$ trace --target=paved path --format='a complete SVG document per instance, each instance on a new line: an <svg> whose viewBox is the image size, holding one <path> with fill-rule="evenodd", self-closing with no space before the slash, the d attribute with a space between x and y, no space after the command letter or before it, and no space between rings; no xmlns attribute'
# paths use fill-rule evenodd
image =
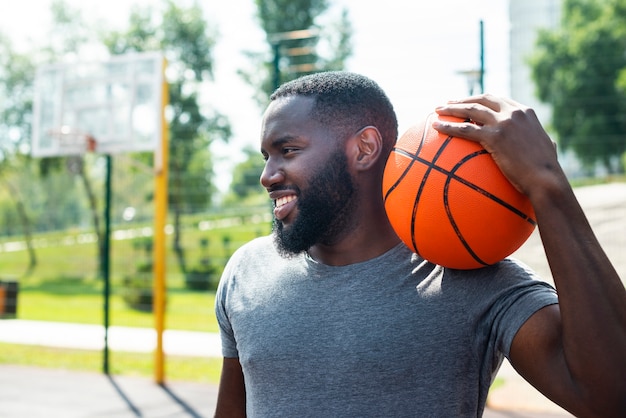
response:
<svg viewBox="0 0 626 418"><path fill-rule="evenodd" d="M119 418L153 417L158 418L209 417L213 416L217 391L216 385L181 382L168 382L165 386L158 385L149 379L129 376L107 376L102 374L6 365L0 365L0 417L7 418ZM484 413L484 418L563 418L563 415L550 412L524 409L513 410L489 408Z"/></svg>
<svg viewBox="0 0 626 418"><path fill-rule="evenodd" d="M0 416L4 418L85 418L94 417L109 418L154 417L211 417L214 411L217 390L215 386L185 382L173 382L163 386L157 385L148 379L128 376L107 376L103 374L7 365L0 365Z"/></svg>
<svg viewBox="0 0 626 418"><path fill-rule="evenodd" d="M47 346L54 347L99 350L103 349L105 332L103 326L71 323L65 323L11 319L0 320L0 342ZM165 353L170 355L221 357L221 346L219 334L214 333L174 330L165 330L163 336L163 344ZM156 333L154 329L116 326L110 326L108 332L108 347L114 351L137 352L153 352L156 346Z"/></svg>
<svg viewBox="0 0 626 418"><path fill-rule="evenodd" d="M168 383L165 387L157 385L150 379L125 376L109 377L101 374L5 365L0 365L0 418L43 417L208 417L212 415L217 390L214 385L177 382ZM0 342L96 350L101 350L104 345L104 331L103 326L13 319L0 320ZM521 378L505 360L498 376L505 382L490 394L489 408L484 417L544 418L571 416L543 396ZM221 357L219 334L169 330L164 333L164 351L170 355ZM155 347L155 331L150 329L112 326L109 330L109 346L111 350L131 352L152 352Z"/></svg>
<svg viewBox="0 0 626 418"><path fill-rule="evenodd" d="M612 183L610 184L576 188L575 193L598 239L623 281L626 281L626 183ZM545 256L537 228L527 241L514 255L537 271L542 278L549 282L554 283Z"/></svg>

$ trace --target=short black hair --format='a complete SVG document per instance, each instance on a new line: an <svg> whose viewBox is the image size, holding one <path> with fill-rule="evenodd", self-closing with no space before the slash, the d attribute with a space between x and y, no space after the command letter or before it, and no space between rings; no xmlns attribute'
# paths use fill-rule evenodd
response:
<svg viewBox="0 0 626 418"><path fill-rule="evenodd" d="M312 112L312 117L319 122L329 127L341 137L346 138L352 135L365 126L375 126L380 132L383 138L385 152L389 153L395 143L398 132L397 118L392 105L386 94L376 82L362 75L354 73L341 71L329 71L307 75L281 85L270 97L272 101L281 98L296 95L306 96L314 98L315 102Z"/></svg>

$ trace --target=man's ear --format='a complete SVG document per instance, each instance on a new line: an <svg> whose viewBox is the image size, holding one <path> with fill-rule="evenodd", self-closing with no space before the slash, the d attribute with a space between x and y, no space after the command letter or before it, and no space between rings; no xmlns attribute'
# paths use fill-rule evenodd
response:
<svg viewBox="0 0 626 418"><path fill-rule="evenodd" d="M366 126L357 132L350 140L350 155L353 160L352 162L356 170L367 170L377 163L382 153L382 138L380 133L376 127L372 126Z"/></svg>

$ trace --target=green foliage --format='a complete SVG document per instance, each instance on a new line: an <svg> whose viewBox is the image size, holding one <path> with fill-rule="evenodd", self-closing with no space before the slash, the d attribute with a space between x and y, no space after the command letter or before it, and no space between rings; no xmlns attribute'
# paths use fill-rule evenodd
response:
<svg viewBox="0 0 626 418"><path fill-rule="evenodd" d="M242 162L236 165L233 171L233 175L230 190L232 195L226 198L228 202L233 202L240 201L250 196L261 194L266 197L264 190L260 184L260 177L264 167L264 162L260 152L251 148L247 148L243 150L247 158Z"/></svg>
<svg viewBox="0 0 626 418"><path fill-rule="evenodd" d="M170 112L169 125L170 134L169 195L170 207L177 213L189 213L206 210L211 205L212 195L216 189L211 183L213 175L209 146L213 140L228 141L231 135L231 128L226 116L207 106L201 107L199 97L201 83L212 76L213 63L212 52L215 45L215 32L204 19L201 8L197 2L188 8L179 7L175 1L164 0L161 9L135 7L130 15L128 28L124 31L103 33L102 40L112 54L158 50L163 51L168 61L169 107Z"/></svg>
<svg viewBox="0 0 626 418"><path fill-rule="evenodd" d="M187 70L192 70L196 81L201 81L211 76L213 67L212 50L215 45L216 32L208 33L209 29L206 22L202 17L202 9L197 2L190 7L186 9L177 6L175 1L168 0L161 27L163 34L161 44L166 51L170 62L184 64L178 68L178 76L182 78Z"/></svg>
<svg viewBox="0 0 626 418"><path fill-rule="evenodd" d="M93 33L90 29L89 25L85 24L82 14L78 8L73 7L63 0L53 0L50 7L50 11L52 16L53 27L48 36L47 44L43 50L48 53L47 61L52 61L64 56L71 55L77 56L81 48L92 39Z"/></svg>
<svg viewBox="0 0 626 418"><path fill-rule="evenodd" d="M130 307L141 311L152 312L154 299L153 290L153 241L151 237L142 237L133 240L131 244L136 253L135 271L124 277L122 294L124 300Z"/></svg>
<svg viewBox="0 0 626 418"><path fill-rule="evenodd" d="M564 0L562 23L557 30L539 32L536 51L530 60L533 78L536 84L539 98L553 107L553 125L562 147L573 149L582 162L589 167L599 161L611 172L624 171L619 158L626 150L626 58L626 0Z"/></svg>
<svg viewBox="0 0 626 418"><path fill-rule="evenodd" d="M212 183L213 169L209 148L213 140L228 141L231 136L231 128L228 119L215 109L200 105L200 94L202 82L212 77L213 62L212 53L215 43L215 34L204 19L201 7L196 1L188 8L180 7L172 0L163 0L161 11L150 8L135 8L131 14L128 29L103 35L103 41L112 54L158 50L163 51L168 63L167 71L169 100L168 112L169 142L168 204L175 217L173 241L179 267L184 274L187 270L185 249L182 244L182 232L180 228L180 217L184 214L205 211L212 205L212 195L216 189Z"/></svg>
<svg viewBox="0 0 626 418"><path fill-rule="evenodd" d="M11 234L22 233L29 248L30 259L26 274L36 265L37 261L32 245L30 235L33 228L31 211L27 208L23 191L19 183L23 181L22 173L30 171L31 161L21 153L28 147L31 134L31 126L30 121L32 117L34 63L28 55L20 53L14 50L8 38L0 32L0 196L7 197L0 206L0 224Z"/></svg>
<svg viewBox="0 0 626 418"><path fill-rule="evenodd" d="M123 291L123 298L130 308L147 312L152 312L154 299L152 274L151 269L147 271L137 271L133 274L125 277L123 281L124 290Z"/></svg>
<svg viewBox="0 0 626 418"><path fill-rule="evenodd" d="M28 241L27 236L29 232L35 233L78 226L84 227L90 224L90 214L83 190L77 186L77 179L62 170L53 170L43 177L39 177L39 172L36 161L18 154L6 160L0 166L5 168L0 171L0 235L19 237Z"/></svg>
<svg viewBox="0 0 626 418"><path fill-rule="evenodd" d="M299 0L295 1L275 0L254 0L257 7L257 13L263 29L266 33L277 33L309 28L314 24L315 17L321 14L328 9L328 0ZM279 16L286 17L290 17L290 19L278 19Z"/></svg>
<svg viewBox="0 0 626 418"><path fill-rule="evenodd" d="M248 51L247 55L252 63L253 69L242 69L238 72L246 82L257 89L255 99L263 108L267 102L269 95L279 84L312 72L343 69L345 61L351 55L351 44L352 28L345 8L339 17L329 15L329 0L254 0L257 7L257 17L262 28L266 32L269 43L267 52ZM311 36L288 39L280 34L302 30L311 30Z"/></svg>
<svg viewBox="0 0 626 418"><path fill-rule="evenodd" d="M185 273L185 285L187 289L199 291L206 290L216 290L218 282L217 270L212 263L208 250L210 240L204 237L199 240L200 247L202 254L198 263Z"/></svg>
<svg viewBox="0 0 626 418"><path fill-rule="evenodd" d="M38 245L39 263L30 276L21 278L21 274L28 262L27 251L12 237L0 236L0 279L17 279L20 287L18 318L23 319L103 324L103 281L98 278L97 249L88 232L76 229L59 232L34 234L34 240ZM244 211L232 211L228 214L222 213L184 216L180 226L185 229L184 240L193 268L207 265L215 270L210 285L215 286L229 257L242 244L258 236L268 234L272 225L267 216L269 212L265 205L256 209L248 208ZM128 288L124 283L124 277L138 277L151 269L152 251L150 247L152 237L142 234L149 224L131 224L113 230L114 239L111 246L111 325L154 327L154 318L149 309L139 310L131 308L124 299ZM217 332L218 328L213 309L214 303L214 291L194 291L187 287L184 274L178 270L172 248L168 246L165 259L167 292L166 299L166 320L168 329L179 329Z"/></svg>
<svg viewBox="0 0 626 418"><path fill-rule="evenodd" d="M29 143L31 135L31 129L30 120L32 116L33 88L33 80L36 66L29 55L15 51L7 37L0 32L0 171L7 165L22 147Z"/></svg>
<svg viewBox="0 0 626 418"><path fill-rule="evenodd" d="M0 267L3 277L19 278L20 284L19 318L91 323L102 323L102 282L99 276L98 237L94 233L93 215L102 212L103 178L103 158L94 154L78 158L47 158L34 161L20 152L27 153L32 119L33 77L36 64L67 59L79 59L86 45L103 49L103 44L113 53L155 50L163 50L169 61L170 105L167 113L170 120L170 203L175 210L168 223L185 232L179 239L188 252L191 268L214 268L212 283L216 281L233 249L252 238L269 232L269 223L247 225L249 213L234 213L232 217L241 221L227 230L220 226L208 231L200 231L198 225L209 220L219 224L221 215L212 213L213 169L209 147L214 140L227 141L230 136L230 125L226 118L206 104L200 103L202 82L210 78L214 64L211 53L215 45L214 29L203 19L200 6L184 7L173 1L162 1L161 7L134 10L126 29L114 33L102 27L96 40L95 24L84 21L79 11L60 1L54 1L52 13L53 27L44 45L26 53L18 53L7 39L0 36L0 115ZM153 218L152 153L139 153L130 155L115 155L113 164L111 272L112 288L111 307L113 324L152 327L154 321L150 313L130 309L124 301L124 279L151 269L132 247L132 239L116 236L121 232L149 229ZM189 291L172 247L168 245L166 259L168 328L217 331L213 311L213 293ZM22 197L25 212L32 221L34 244L39 262L29 277L22 274L29 263L23 239L19 234L24 231L14 198ZM90 182L95 200L92 213L89 200L85 198L84 180L74 174L81 172ZM205 235L208 240L208 264L198 243ZM128 206L137 212L132 220L123 220L121 215ZM8 180L13 187L4 186Z"/></svg>

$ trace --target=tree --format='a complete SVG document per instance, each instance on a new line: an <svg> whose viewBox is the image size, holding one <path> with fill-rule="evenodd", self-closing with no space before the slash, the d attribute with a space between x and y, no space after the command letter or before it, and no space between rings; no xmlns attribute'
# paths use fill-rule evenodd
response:
<svg viewBox="0 0 626 418"><path fill-rule="evenodd" d="M83 48L93 47L93 35L88 28L79 9L72 7L63 0L54 0L51 4L51 11L53 24L48 35L48 42L41 51L43 62L51 62L66 59L74 59L79 57ZM98 272L103 272L102 265L105 259L104 255L106 246L104 231L101 226L103 215L99 209L99 201L96 196L93 181L86 169L85 155L74 155L67 157L62 156L41 158L39 161L40 175L44 178L62 170L66 170L74 176L78 177L84 189L86 195L92 223L97 238L98 248Z"/></svg>
<svg viewBox="0 0 626 418"><path fill-rule="evenodd" d="M257 8L257 17L262 28L267 35L269 49L265 52L254 52L250 51L246 53L253 64L253 70L242 69L238 72L246 82L258 89L254 99L264 107L272 91L280 84L305 74L322 71L343 69L346 59L351 55L351 43L352 29L346 9L342 10L340 17L336 20L327 15L329 4L328 0L255 0ZM330 21L323 21L328 17Z"/></svg>
<svg viewBox="0 0 626 418"><path fill-rule="evenodd" d="M225 203L238 202L261 195L263 203L267 201L267 196L260 183L260 176L264 167L264 162L259 151L251 148L246 148L243 151L246 156L245 160L235 166L230 187L230 194L225 198Z"/></svg>
<svg viewBox="0 0 626 418"><path fill-rule="evenodd" d="M55 60L78 47L78 44L85 41L86 37L76 35L76 31L83 27L80 14L67 7L62 1L53 1L51 9L53 20L53 27L48 37L50 43L37 50L25 52L16 50L7 36L0 34L0 186L7 192L4 196L11 201L16 215L14 225L8 225L11 219L5 206L4 222L8 231L19 229L24 236L29 256L29 262L25 272L26 276L36 267L37 263L35 248L32 242L32 231L45 229L51 226L60 227L67 226L68 221L77 222L76 209L80 206L71 179L58 187L59 179L57 174L77 159L54 158L48 158L34 161L28 156L32 131L34 87L33 82L37 62ZM92 210L92 216L98 234L98 211ZM82 183L90 189L90 179L82 172ZM50 212L50 207L56 207L57 213Z"/></svg>
<svg viewBox="0 0 626 418"><path fill-rule="evenodd" d="M168 79L171 115L169 119L170 140L169 191L169 204L174 216L174 249L182 272L187 272L184 251L181 242L181 218L183 214L206 209L210 206L214 189L212 182L212 166L209 159L209 145L215 140L229 141L231 130L228 119L214 109L200 106L200 91L203 81L211 78L213 67L212 50L215 44L215 35L204 19L201 8L196 2L189 8L181 8L172 0L164 0L162 14L155 13L152 9L135 8L131 13L128 30L103 35L104 43L112 54L158 50L163 51L168 61Z"/></svg>
<svg viewBox="0 0 626 418"><path fill-rule="evenodd" d="M530 60L532 76L537 88L539 99L551 105L553 111L552 124L564 149L572 148L585 166L590 167L600 161L609 172L623 171L623 163L619 158L626 150L626 53L626 0L564 0L562 22L557 30L541 30L538 36L536 51Z"/></svg>
<svg viewBox="0 0 626 418"><path fill-rule="evenodd" d="M31 130L32 104L32 80L34 73L34 62L25 54L20 54L13 49L8 38L0 33L0 178L0 184L8 191L7 195L13 202L26 244L29 256L29 262L25 274L27 275L37 266L37 257L32 241L32 223L22 196L15 181L15 173L24 172L23 168L30 162L19 152L28 142Z"/></svg>

